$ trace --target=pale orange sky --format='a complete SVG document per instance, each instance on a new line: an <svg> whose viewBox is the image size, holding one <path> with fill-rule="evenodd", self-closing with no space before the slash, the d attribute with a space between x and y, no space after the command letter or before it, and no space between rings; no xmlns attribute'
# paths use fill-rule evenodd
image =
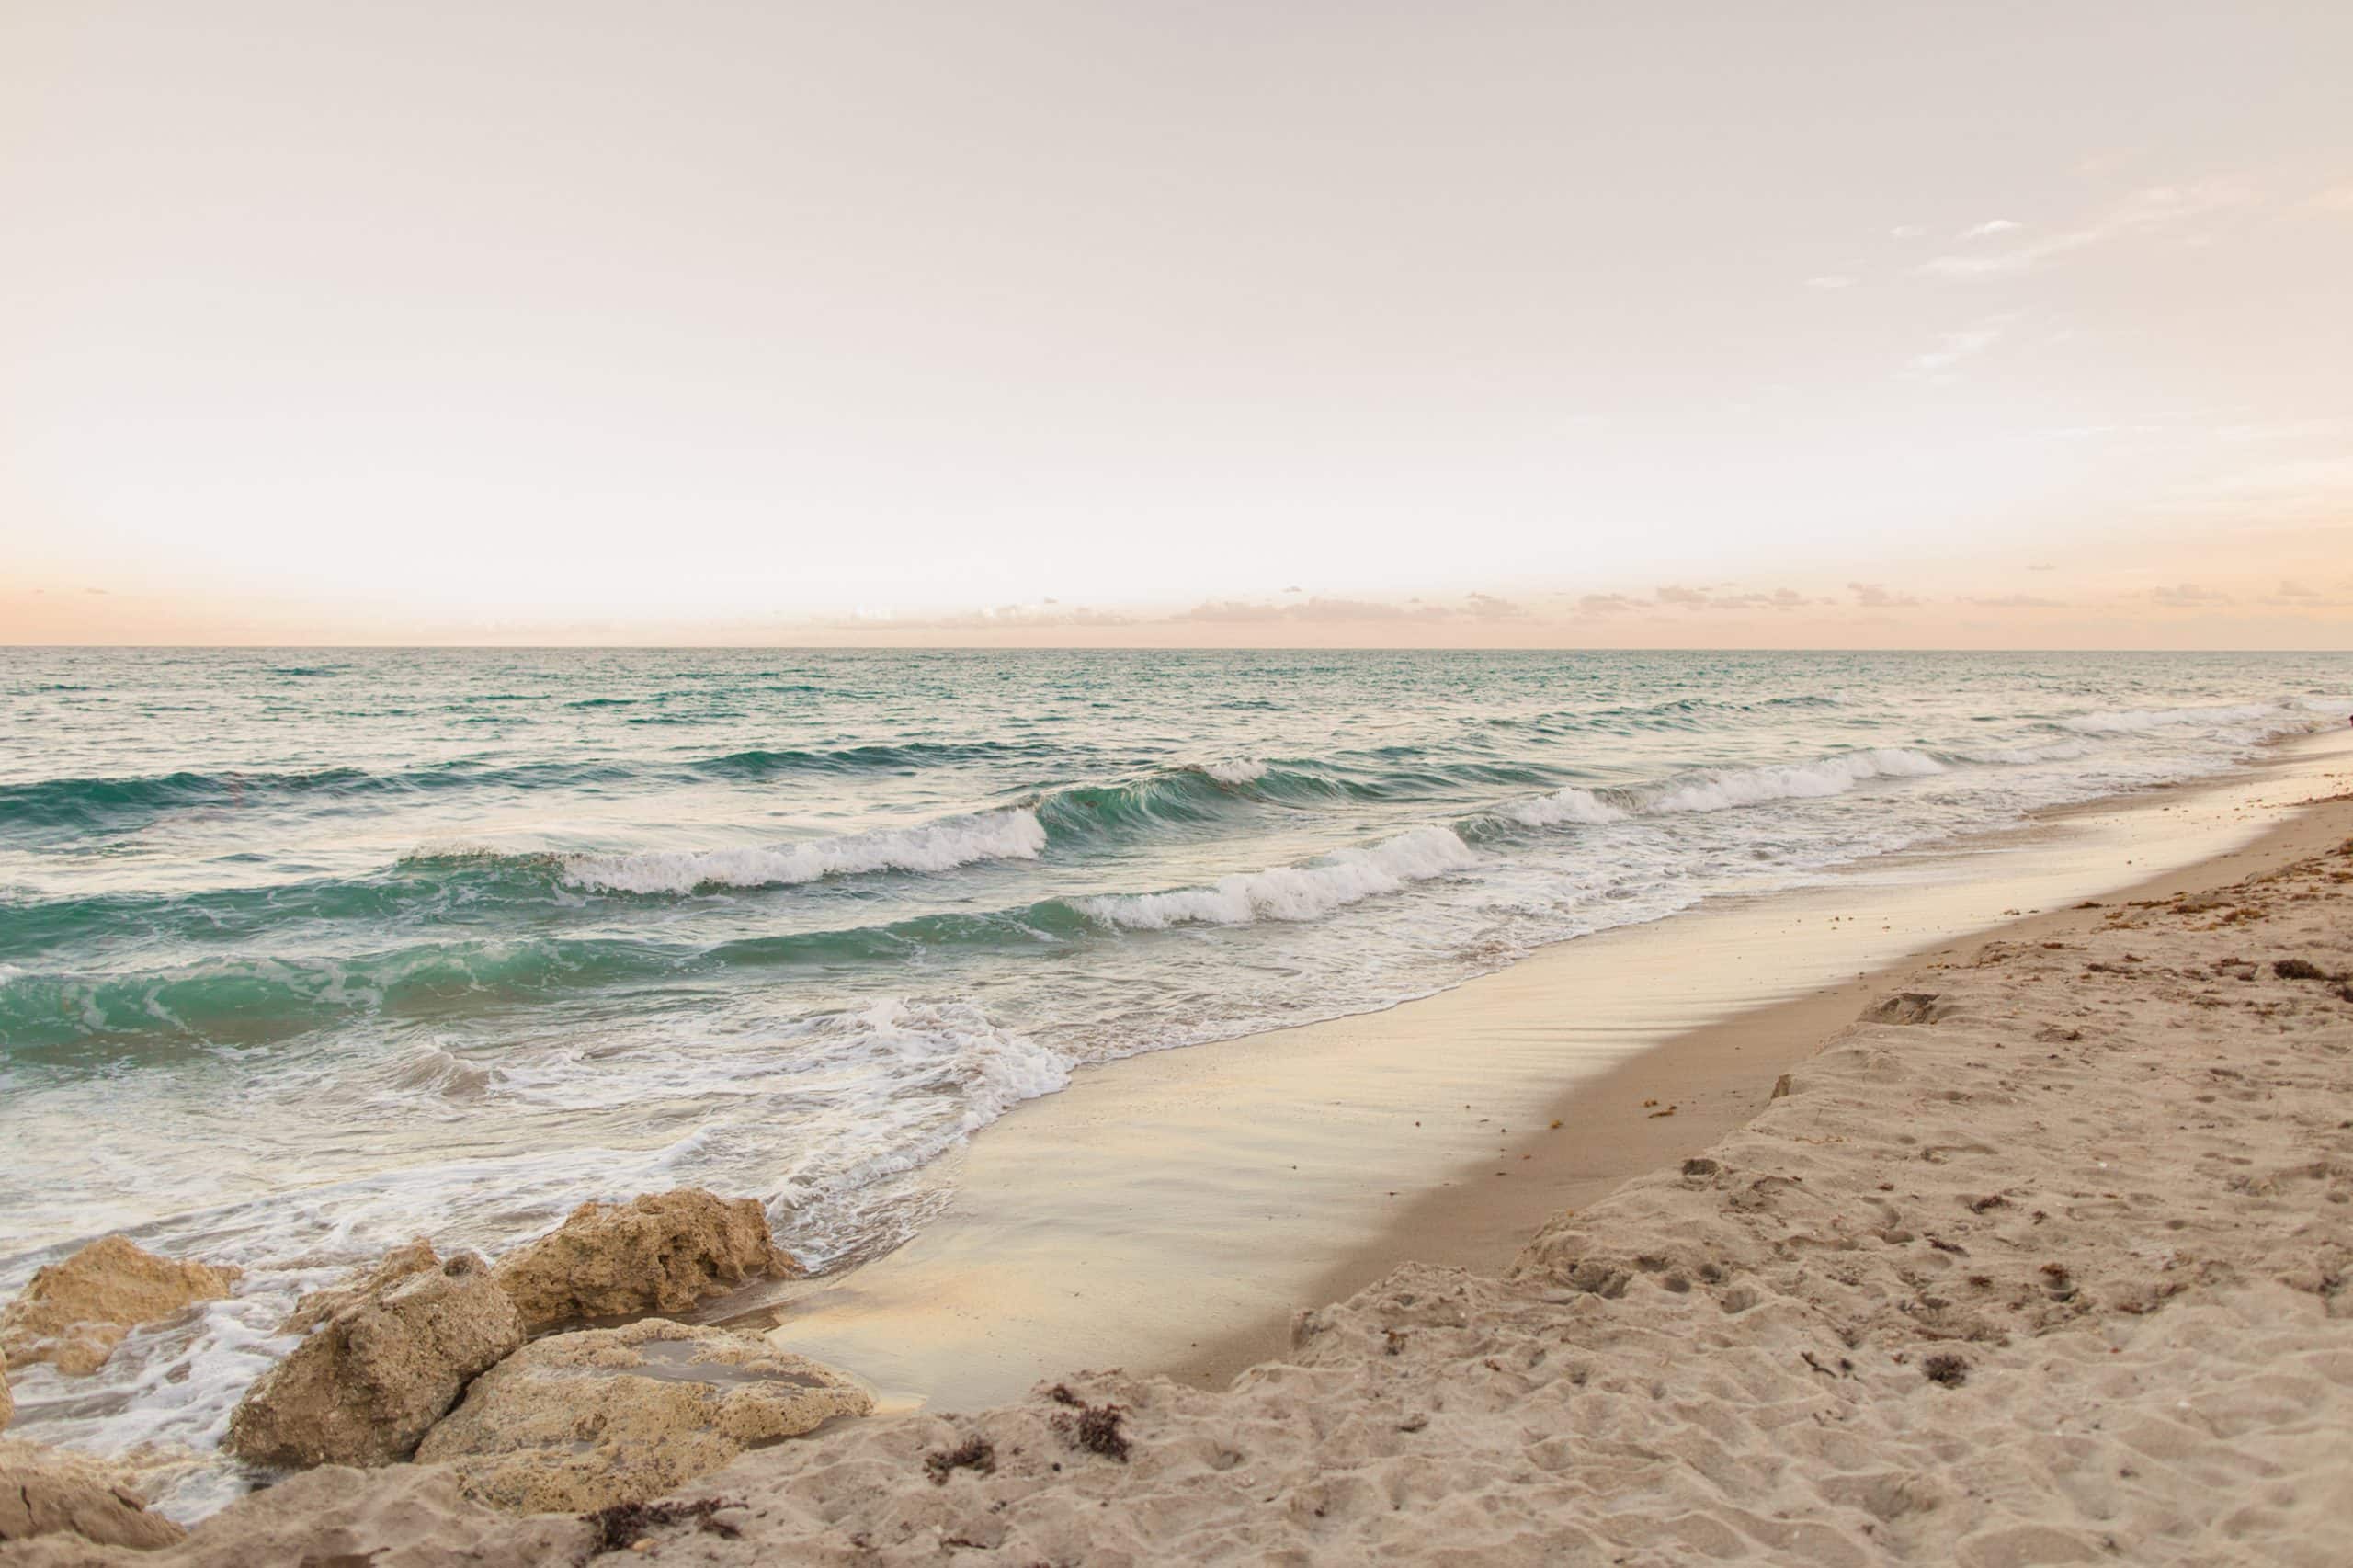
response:
<svg viewBox="0 0 2353 1568"><path fill-rule="evenodd" d="M0 20L0 641L2341 647L2353 645L2353 6L2207 5L317 5L83 3Z"/></svg>

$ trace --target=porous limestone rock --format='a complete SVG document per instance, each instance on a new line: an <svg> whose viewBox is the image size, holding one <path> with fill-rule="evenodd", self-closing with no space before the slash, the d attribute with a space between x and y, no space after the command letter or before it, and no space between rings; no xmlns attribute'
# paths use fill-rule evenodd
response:
<svg viewBox="0 0 2353 1568"><path fill-rule="evenodd" d="M47 1360L63 1374L78 1376L97 1372L132 1328L167 1316L197 1302L227 1297L241 1269L165 1258L143 1250L121 1236L109 1236L86 1245L64 1260L38 1270L0 1317L0 1358L19 1367Z"/></svg>
<svg viewBox="0 0 2353 1568"><path fill-rule="evenodd" d="M347 1306L354 1305L412 1275L438 1267L441 1261L427 1239L420 1235L403 1246L391 1250L377 1264L354 1269L336 1284L303 1294L278 1331L281 1334L306 1334Z"/></svg>
<svg viewBox="0 0 2353 1568"><path fill-rule="evenodd" d="M19 1441L0 1441L0 1544L58 1534L78 1537L96 1545L151 1549L177 1542L185 1533L170 1520L148 1510L144 1499L108 1468L97 1461L61 1450Z"/></svg>
<svg viewBox="0 0 2353 1568"><path fill-rule="evenodd" d="M517 1347L525 1337L519 1315L478 1254L460 1254L427 1270L392 1279L337 1311L250 1388L231 1417L227 1447L252 1462L285 1467L389 1464L405 1459L472 1381Z"/></svg>
<svg viewBox="0 0 2353 1568"><path fill-rule="evenodd" d="M640 1196L626 1204L583 1203L558 1229L503 1257L496 1268L498 1282L516 1301L529 1333L584 1320L625 1318L678 1312L758 1275L790 1278L801 1272L792 1258L773 1244L764 1211L755 1199L722 1199L699 1188Z"/></svg>
<svg viewBox="0 0 2353 1568"><path fill-rule="evenodd" d="M459 1407L435 1427L416 1452L420 1463L449 1464L469 1497L519 1513L578 1512L654 1498L731 1460L749 1447L807 1432L833 1416L868 1413L872 1399L847 1377L815 1361L723 1331L650 1318L618 1329L577 1331L535 1341L476 1381Z"/></svg>
<svg viewBox="0 0 2353 1568"><path fill-rule="evenodd" d="M14 1405L13 1395L8 1383L5 1361L0 1361L0 1428L5 1428L13 1416Z"/></svg>

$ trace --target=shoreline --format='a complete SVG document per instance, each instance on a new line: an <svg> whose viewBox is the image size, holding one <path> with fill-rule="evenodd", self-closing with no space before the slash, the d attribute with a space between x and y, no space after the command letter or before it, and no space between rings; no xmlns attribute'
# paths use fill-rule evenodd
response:
<svg viewBox="0 0 2353 1568"><path fill-rule="evenodd" d="M1531 1132L1499 1155L1495 1168L1546 1179L1542 1197L1525 1197L1535 1181L1515 1187L1506 1198L1472 1178L1423 1190L1373 1244L1313 1282L1314 1301L1343 1301L1405 1262L1491 1270L1506 1265L1545 1220L1586 1207L1640 1176L1669 1169L1747 1122L1769 1103L1778 1076L1818 1054L1833 1036L1904 979L1972 944L2039 941L2068 926L2075 907L2026 915L1907 952L1850 979L1687 1028L1591 1078L1564 1086L1546 1120L1589 1127L1588 1142L1565 1158L1557 1136ZM2112 905L2203 892L2316 854L2353 824L2310 807L2328 803L2325 797L2304 803L2246 844L2106 892L2097 903ZM1289 1322L1261 1324L1152 1372L1212 1388L1281 1350L1290 1333ZM1655 1101L1679 1106L1673 1119L1627 1117L1622 1108ZM2077 805L2059 812L2089 814L2099 808Z"/></svg>
<svg viewBox="0 0 2353 1568"><path fill-rule="evenodd" d="M2056 812L2016 831L1865 861L1809 888L1750 895L1557 944L1454 988L1379 1011L1107 1062L983 1129L956 1156L954 1200L904 1247L851 1270L722 1304L708 1320L767 1333L775 1346L845 1367L877 1386L889 1411L970 1409L1004 1402L1071 1365L1121 1366L1211 1388L1281 1347L1295 1312L1345 1296L1404 1261L1496 1269L1545 1219L1688 1154L1755 1114L1778 1074L1811 1055L1879 978L2006 926L2019 911L2200 874L2221 880L2293 801L2335 791L2353 767L2353 740L2326 731L2289 744L2246 770ZM1643 1100L1677 1108L1654 1119Z"/></svg>
<svg viewBox="0 0 2353 1568"><path fill-rule="evenodd" d="M1667 917L1554 944L1462 985L1378 1011L1130 1058L1090 1068L1062 1093L1025 1104L949 1158L961 1167L954 1207L902 1250L839 1275L746 1290L678 1316L767 1335L773 1346L835 1365L877 1391L883 1416L998 1406L1073 1366L1116 1367L1209 1390L1286 1352L1299 1314L1346 1299L1404 1266L1501 1271L1540 1226L1704 1149L1761 1110L1777 1077L1811 1058L1888 983L1964 940L2019 938L2064 916L1991 917L1998 902L2092 879L2109 898L2222 881L2311 847L2316 817L2293 803L2353 780L2353 737L2329 731L2289 742L2245 770L2052 811L2021 828L1878 857L1825 876L1819 886L1736 895ZM2119 869L2152 854L2192 858L2133 882ZM1606 1002L1608 1017L1564 1018L1565 1004Z"/></svg>
<svg viewBox="0 0 2353 1568"><path fill-rule="evenodd" d="M2080 903L1991 927L1781 1005L1784 1022L1891 984L1924 994L1836 1019L1808 1040L1791 1085L1689 1155L1544 1221L1496 1274L1413 1261L1293 1320L1280 1351L1217 1391L1116 1370L1081 1373L976 1413L858 1420L751 1452L679 1489L621 1540L567 1515L506 1515L462 1496L451 1471L429 1464L306 1471L234 1505L151 1561L176 1568L366 1556L507 1568L621 1551L714 1568L788 1560L824 1564L1478 1562L1501 1565L1952 1562L1974 1568L2074 1562L2327 1563L2353 1521L2341 1450L2353 1414L2353 800L2341 773L2317 790L2276 773L2284 819L2222 851ZM49 1568L125 1562L51 1537L0 1559ZM1749 1012L1696 1031L1733 1046Z"/></svg>

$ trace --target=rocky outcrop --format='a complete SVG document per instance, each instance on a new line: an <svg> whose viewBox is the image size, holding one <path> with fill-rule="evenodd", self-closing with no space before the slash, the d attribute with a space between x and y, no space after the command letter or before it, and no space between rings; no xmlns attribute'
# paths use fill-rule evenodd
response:
<svg viewBox="0 0 2353 1568"><path fill-rule="evenodd" d="M47 1361L67 1375L86 1375L98 1369L131 1330L200 1301L226 1298L242 1270L166 1258L144 1251L120 1236L110 1236L90 1244L62 1262L40 1268L0 1316L0 1358L18 1367Z"/></svg>
<svg viewBox="0 0 2353 1568"><path fill-rule="evenodd" d="M409 1276L438 1267L441 1261L427 1239L420 1235L404 1245L392 1250L375 1265L354 1269L338 1284L303 1294L278 1331L281 1334L306 1334L344 1309L378 1294Z"/></svg>
<svg viewBox="0 0 2353 1568"><path fill-rule="evenodd" d="M475 1381L460 1405L435 1427L416 1452L419 1461L449 1465L468 1496L519 1513L579 1512L651 1499L728 1462L748 1448L809 1431L832 1416L868 1413L872 1400L846 1376L813 1361L736 1335L656 1319L616 1329L581 1331L536 1341Z"/></svg>
<svg viewBox="0 0 2353 1568"><path fill-rule="evenodd" d="M14 1407L13 1395L8 1383L5 1361L0 1361L0 1428L5 1428L13 1416Z"/></svg>
<svg viewBox="0 0 2353 1568"><path fill-rule="evenodd" d="M801 1271L790 1257L774 1245L762 1207L753 1199L724 1200L698 1188L640 1196L627 1204L585 1203L555 1231L504 1257L496 1267L497 1281L515 1301L530 1333L586 1320L676 1313L758 1275L790 1278Z"/></svg>
<svg viewBox="0 0 2353 1568"><path fill-rule="evenodd" d="M169 1519L149 1511L142 1497L103 1464L60 1450L17 1441L0 1441L0 1544L51 1535L75 1536L97 1545L148 1549L166 1546L181 1540L184 1532Z"/></svg>
<svg viewBox="0 0 2353 1568"><path fill-rule="evenodd" d="M472 1381L517 1347L524 1338L522 1324L513 1305L477 1254L460 1254L430 1269L393 1278L338 1310L253 1385L232 1415L226 1447L242 1459L273 1466L381 1465L405 1459Z"/></svg>

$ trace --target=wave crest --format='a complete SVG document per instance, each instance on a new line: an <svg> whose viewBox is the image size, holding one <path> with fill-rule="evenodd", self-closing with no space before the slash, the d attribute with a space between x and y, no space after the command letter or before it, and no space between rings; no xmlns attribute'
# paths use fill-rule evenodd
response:
<svg viewBox="0 0 2353 1568"><path fill-rule="evenodd" d="M1496 808L1497 814L1519 824L1533 827L1550 827L1571 824L1598 825L1625 820L1629 812L1586 790L1570 787L1543 797L1506 802Z"/></svg>
<svg viewBox="0 0 2353 1568"><path fill-rule="evenodd" d="M1074 907L1105 926L1131 929L1159 929L1185 924L1246 925L1262 919L1296 922L1314 919L1346 905L1400 891L1408 884L1463 870L1477 861L1476 853L1451 829L1432 824L1418 827L1370 847L1341 849L1315 863L1226 876L1209 887L1135 895L1110 895L1073 901Z"/></svg>
<svg viewBox="0 0 2353 1568"><path fill-rule="evenodd" d="M782 846L566 856L563 860L563 881L571 885L597 891L646 894L685 894L707 888L751 888L804 883L831 876L892 871L935 872L983 860L1036 858L1048 839L1035 810L1023 807L941 820L913 828L877 830Z"/></svg>
<svg viewBox="0 0 2353 1568"><path fill-rule="evenodd" d="M1945 772L1944 765L1923 753L1899 748L1876 748L1803 764L1766 767L1707 774L1670 787L1643 800L1640 808L1644 814L1710 812L1784 800L1821 798L1843 793L1870 779L1922 778Z"/></svg>
<svg viewBox="0 0 2353 1568"><path fill-rule="evenodd" d="M2058 721L2063 727L2086 733L2138 733L2158 729L2194 725L2236 727L2284 717L2279 709L2264 703L2216 707L2095 711Z"/></svg>

